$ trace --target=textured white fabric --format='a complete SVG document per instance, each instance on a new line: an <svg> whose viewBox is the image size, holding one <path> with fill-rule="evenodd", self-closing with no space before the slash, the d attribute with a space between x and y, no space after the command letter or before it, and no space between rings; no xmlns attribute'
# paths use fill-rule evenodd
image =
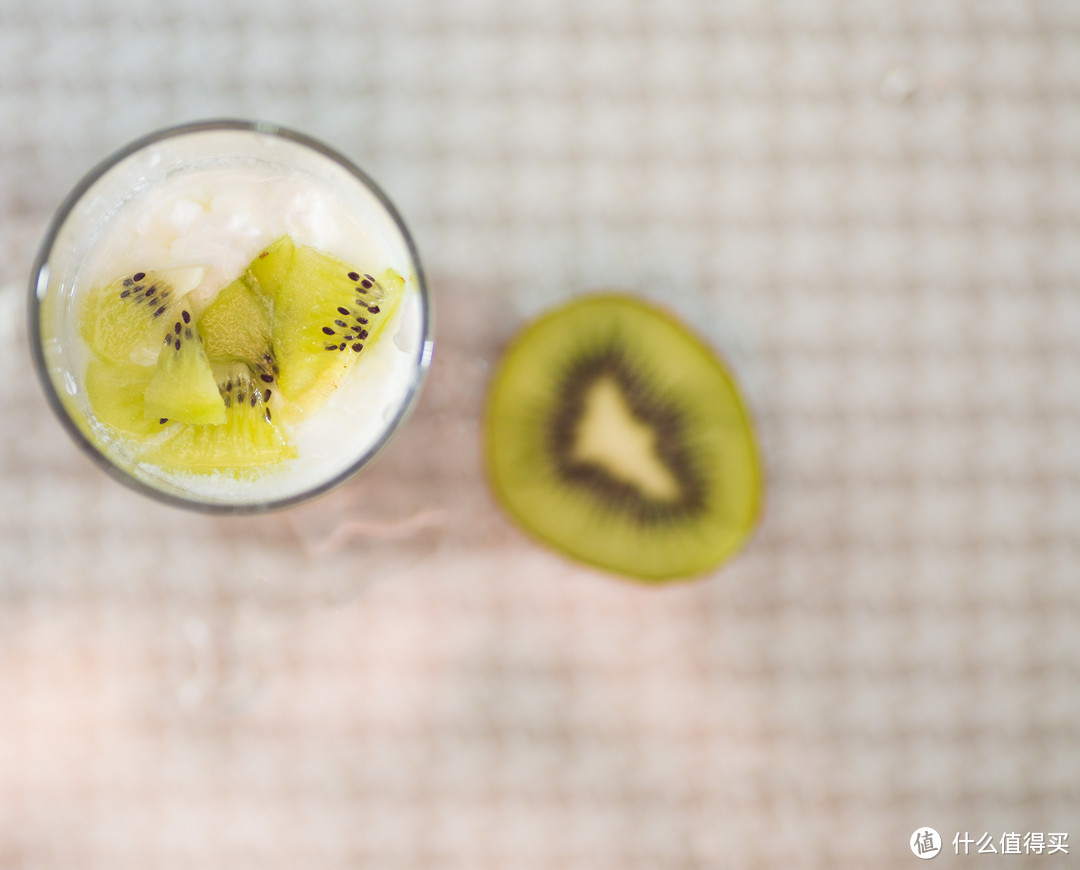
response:
<svg viewBox="0 0 1080 870"><path fill-rule="evenodd" d="M1080 109L1080 3L1003 0L736 2L595 0L137 3L108 0L6 0L0 7L0 319L0 459L0 868L26 870L185 868L822 868L911 867L910 832L930 824L948 841L938 864L951 864L953 833L1066 832L1080 840ZM429 270L439 316L435 365L417 413L368 473L320 502L276 516L236 520L196 516L145 501L96 471L53 421L30 369L23 318L26 275L48 217L83 171L131 138L176 121L225 115L271 119L325 139L369 170L404 212ZM588 288L623 287L663 302L697 327L730 361L758 421L769 486L763 523L746 553L711 579L670 589L645 589L581 569L533 545L497 512L483 487L478 430L484 386L501 347L525 318ZM1061 855L1016 860L1062 867Z"/></svg>

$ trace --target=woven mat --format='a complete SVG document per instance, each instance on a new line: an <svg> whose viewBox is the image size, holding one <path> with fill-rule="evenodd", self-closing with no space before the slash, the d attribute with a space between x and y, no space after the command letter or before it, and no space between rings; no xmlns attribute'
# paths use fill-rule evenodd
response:
<svg viewBox="0 0 1080 870"><path fill-rule="evenodd" d="M0 393L0 869L331 868L910 868L910 833L929 824L947 841L936 866L1067 866L1077 855L954 856L953 834L1064 833L1080 841L1080 4L1002 0L739 2L668 0L239 3L130 4L115 0L5 0L0 15L0 362L8 373ZM24 324L24 284L46 220L78 176L114 148L154 127L222 115L268 118L327 140L369 170L401 208L422 250L438 306L437 354L427 389L407 427L365 475L313 505L260 519L213 519L146 502L98 473L52 420L29 367ZM585 289L624 287L663 302L696 326L731 362L758 422L770 489L762 526L745 554L704 582L657 591L579 568L532 544L494 509L483 483L477 428L484 386L506 338L528 317Z"/></svg>

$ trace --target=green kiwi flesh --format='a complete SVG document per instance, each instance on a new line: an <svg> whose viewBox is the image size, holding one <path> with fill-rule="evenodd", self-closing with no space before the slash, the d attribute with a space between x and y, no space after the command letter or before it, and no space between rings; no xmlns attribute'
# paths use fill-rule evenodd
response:
<svg viewBox="0 0 1080 870"><path fill-rule="evenodd" d="M100 358L122 363L153 364L158 355L163 333L172 323L172 316L182 298L202 281L205 271L199 267L154 271L138 271L90 291L83 304L79 324L79 331L92 353Z"/></svg>
<svg viewBox="0 0 1080 870"><path fill-rule="evenodd" d="M214 370L223 403L223 420L221 424L195 425L184 426L172 437L140 453L140 461L168 468L203 474L222 472L240 474L296 457L296 449L274 421L267 399L268 390L251 373L244 363Z"/></svg>
<svg viewBox="0 0 1080 870"><path fill-rule="evenodd" d="M211 363L218 364L245 362L254 369L263 361L271 349L269 301L241 277L224 287L198 318L197 327L202 338L206 354Z"/></svg>
<svg viewBox="0 0 1080 870"><path fill-rule="evenodd" d="M151 419L146 416L144 397L148 386L156 370L154 366L144 366L96 358L89 361L85 378L85 389L96 419L128 440L140 442L169 430L167 419Z"/></svg>
<svg viewBox="0 0 1080 870"><path fill-rule="evenodd" d="M496 497L525 530L573 558L615 573L655 582L700 575L716 568L743 546L752 532L760 507L761 475L752 425L734 381L712 350L665 312L633 297L617 295L584 296L540 319L520 333L504 355L488 394L485 425L485 450L489 480Z"/></svg>
<svg viewBox="0 0 1080 870"><path fill-rule="evenodd" d="M176 422L200 425L225 423L226 419L224 402L186 301L180 305L171 329L166 332L153 377L147 385L144 396L144 415L149 419L165 418Z"/></svg>
<svg viewBox="0 0 1080 870"><path fill-rule="evenodd" d="M259 255L248 270L247 281L272 302L271 340L279 370L277 378L284 395L306 413L317 407L336 386L366 348L370 347L378 338L403 297L404 281L394 270L386 270L379 280L332 256L305 245L297 245L281 240Z"/></svg>

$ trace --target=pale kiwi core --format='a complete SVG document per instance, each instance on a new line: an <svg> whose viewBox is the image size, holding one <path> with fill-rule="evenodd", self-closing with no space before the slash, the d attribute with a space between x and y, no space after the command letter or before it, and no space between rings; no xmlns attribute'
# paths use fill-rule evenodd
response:
<svg viewBox="0 0 1080 870"><path fill-rule="evenodd" d="M415 267L400 231L371 192L354 181L353 190L318 173L250 160L215 160L171 175L129 197L96 231L77 270L73 299L76 309L81 295L131 272L196 267L203 270L201 282L188 293L193 307L205 306L271 242L286 235L372 273L392 268L406 279L403 302L381 338L316 413L296 424L291 434L298 456L280 466L238 479L228 474L191 474L136 462L135 474L147 485L184 498L212 503L257 504L291 499L343 474L379 443L415 387L424 327L424 315ZM110 449L125 451L112 432ZM82 344L77 335L67 339Z"/></svg>
<svg viewBox="0 0 1080 870"><path fill-rule="evenodd" d="M605 377L596 380L588 389L570 453L574 461L596 464L617 480L635 487L648 497L665 502L675 502L681 494L680 484L657 452L658 436L653 426L636 418L616 379Z"/></svg>

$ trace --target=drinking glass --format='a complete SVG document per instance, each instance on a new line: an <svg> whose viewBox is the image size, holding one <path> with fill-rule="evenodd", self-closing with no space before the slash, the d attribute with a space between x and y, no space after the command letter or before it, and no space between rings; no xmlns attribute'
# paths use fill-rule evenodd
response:
<svg viewBox="0 0 1080 870"><path fill-rule="evenodd" d="M416 398L432 354L429 294L416 247L398 211L367 174L335 151L308 136L267 123L219 119L188 124L152 133L123 148L90 171L66 198L49 225L30 277L30 342L38 374L52 408L81 449L104 471L138 492L178 506L217 513L255 513L303 502L337 486L367 465L400 426ZM198 225L200 201L221 222L229 239L242 239L246 260L285 228L324 232L372 255L357 267L372 274L391 266L407 280L400 311L375 346L385 346L377 366L362 358L355 367L365 376L347 379L328 404L312 416L338 415L342 424L323 427L331 436L297 441L298 458L269 473L216 480L214 475L177 474L141 460L137 448L98 421L84 388L88 351L78 329L80 302L100 278L103 245L127 259L132 270L141 263L140 232L151 232L139 222L150 213L167 215L178 235L167 249L185 265L198 265L199 251L185 247L184 225ZM132 229L130 251L115 242L117 221ZM237 250L214 253L220 262L239 262ZM332 222L336 214L348 214L345 230ZM177 202L163 200L162 189L176 192ZM245 202L245 190L264 198ZM238 276L221 273L220 286ZM181 263L146 264L147 270Z"/></svg>

